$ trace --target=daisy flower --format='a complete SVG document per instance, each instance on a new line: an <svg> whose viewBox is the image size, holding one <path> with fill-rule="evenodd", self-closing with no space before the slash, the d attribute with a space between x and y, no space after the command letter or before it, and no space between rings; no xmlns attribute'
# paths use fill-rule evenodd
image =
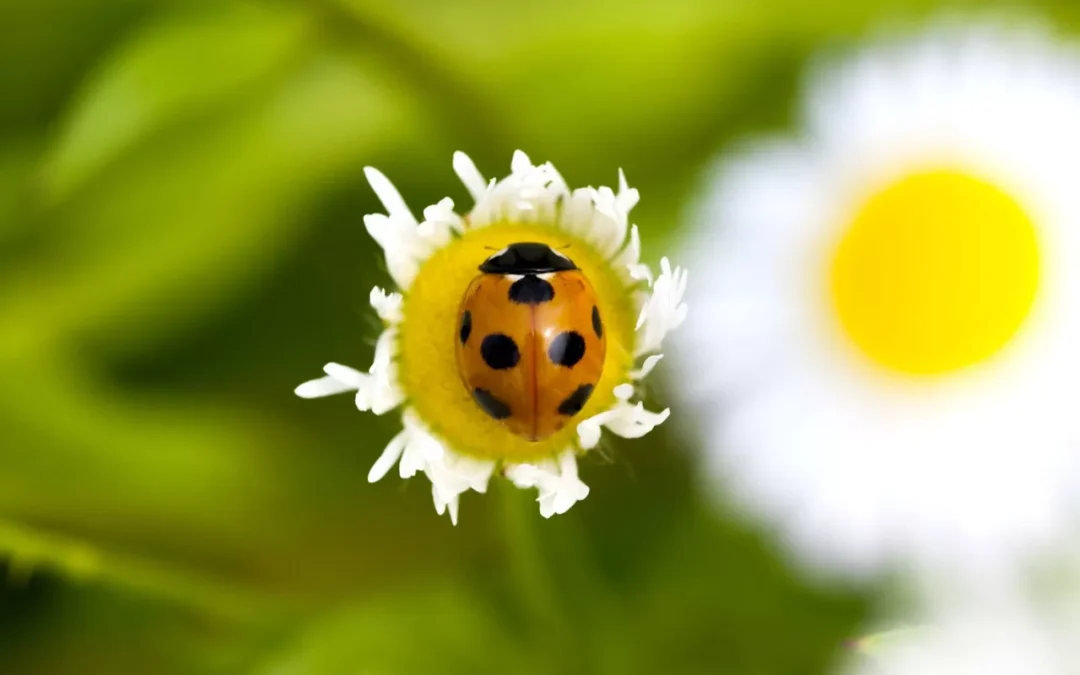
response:
<svg viewBox="0 0 1080 675"><path fill-rule="evenodd" d="M386 327L377 343L373 363L367 373L334 363L326 364L323 377L299 385L295 394L308 398L351 392L359 409L381 415L402 406L403 430L393 438L371 468L369 481L381 480L396 464L402 478L424 473L431 482L436 510L457 522L460 495L469 490L484 492L496 468L518 487L538 489L541 516L563 513L590 493L578 476L577 457L598 445L603 428L628 439L642 436L667 419L670 411L652 412L635 400L639 383L659 361L663 337L685 319L686 273L663 260L658 278L641 260L638 229L629 223L629 212L638 200L638 190L630 188L620 171L618 191L607 187L570 189L550 162L535 167L524 153L516 152L507 178L487 182L467 155L455 153L452 166L475 202L471 211L460 216L448 197L425 209L419 221L390 181L374 168L365 168L366 177L388 213L365 216L366 229L382 248L396 292L372 289L370 303ZM570 259L596 292L591 328L607 342L598 376L570 408L560 407L559 430L537 441L510 430L489 403L465 386L456 358L457 341L466 342L472 321L459 314L464 295L486 261L522 242L546 245L561 259Z"/></svg>
<svg viewBox="0 0 1080 675"><path fill-rule="evenodd" d="M860 641L854 645L855 653L840 668L841 675L1074 675L1080 667L1080 627L1071 616L1051 611L1044 611L1016 598L999 598L993 602L965 606L940 607L930 610L917 628L903 629Z"/></svg>
<svg viewBox="0 0 1080 675"><path fill-rule="evenodd" d="M763 142L717 167L688 247L707 276L690 302L698 304L679 349L684 387L701 420L712 470L739 505L770 523L795 553L816 568L864 576L902 565L962 574L966 580L1001 576L1025 555L1047 550L1066 530L1080 429L1075 408L1080 396L1080 128L1080 67L1074 53L1043 32L990 25L938 24L921 35L872 43L850 58L830 61L813 72L802 103L802 137Z"/></svg>

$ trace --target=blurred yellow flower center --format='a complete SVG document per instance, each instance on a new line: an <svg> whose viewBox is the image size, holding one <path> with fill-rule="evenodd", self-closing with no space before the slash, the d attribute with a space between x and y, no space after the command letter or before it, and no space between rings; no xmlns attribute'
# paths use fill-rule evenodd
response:
<svg viewBox="0 0 1080 675"><path fill-rule="evenodd" d="M475 457L520 462L543 459L566 450L576 439L576 424L571 424L540 442L529 442L483 412L465 387L458 372L455 348L459 325L458 311L467 286L479 273L478 266L495 252L514 242L531 241L545 243L568 254L593 285L607 330L608 342L603 373L589 401L574 421L581 421L610 407L614 401L613 388L626 380L633 363L634 332L636 317L632 293L618 273L588 244L552 226L529 224L497 224L470 230L436 253L424 263L405 296L399 342L399 378L409 401L433 433L459 453Z"/></svg>
<svg viewBox="0 0 1080 675"><path fill-rule="evenodd" d="M861 352L879 365L893 371L913 375L941 375L990 359L1013 338L1032 308L1039 282L1040 258L1035 230L1029 217L1011 197L990 183L954 171L934 171L910 175L874 195L863 205L843 235L831 261L830 286L832 305L845 332Z"/></svg>

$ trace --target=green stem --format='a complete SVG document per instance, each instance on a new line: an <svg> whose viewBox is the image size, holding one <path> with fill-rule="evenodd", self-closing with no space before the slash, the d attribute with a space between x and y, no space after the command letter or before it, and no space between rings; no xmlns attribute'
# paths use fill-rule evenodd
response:
<svg viewBox="0 0 1080 675"><path fill-rule="evenodd" d="M266 623L282 616L286 610L263 597L150 560L107 551L85 542L48 533L0 519L0 555L8 556L11 578L17 581L39 568L51 569L69 578L84 581L97 581L165 600L225 619L247 622Z"/></svg>
<svg viewBox="0 0 1080 675"><path fill-rule="evenodd" d="M511 576L517 593L532 625L549 633L558 633L562 624L558 605L555 580L545 563L545 553L539 540L536 522L539 518L535 511L535 504L527 495L506 482L498 481L494 487L499 499L501 523Z"/></svg>

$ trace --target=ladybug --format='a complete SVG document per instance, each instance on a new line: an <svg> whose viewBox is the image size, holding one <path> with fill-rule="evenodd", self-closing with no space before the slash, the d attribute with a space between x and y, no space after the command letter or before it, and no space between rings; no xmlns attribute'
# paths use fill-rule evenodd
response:
<svg viewBox="0 0 1080 675"><path fill-rule="evenodd" d="M561 429L580 412L592 394L602 372L606 350L604 326L593 287L571 259L545 244L532 242L515 243L487 258L479 267L480 275L469 284L459 308L456 358L462 381L482 411L528 441L540 441Z"/></svg>

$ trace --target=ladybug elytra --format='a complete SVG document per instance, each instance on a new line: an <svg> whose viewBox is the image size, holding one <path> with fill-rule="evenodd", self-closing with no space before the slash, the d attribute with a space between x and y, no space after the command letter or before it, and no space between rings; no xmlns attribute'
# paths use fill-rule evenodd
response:
<svg viewBox="0 0 1080 675"><path fill-rule="evenodd" d="M592 285L571 259L543 243L519 242L492 255L479 266L481 274L468 286L458 311L457 362L462 381L482 410L530 442L542 440L562 428L583 409L602 373L606 349L604 326Z"/></svg>

